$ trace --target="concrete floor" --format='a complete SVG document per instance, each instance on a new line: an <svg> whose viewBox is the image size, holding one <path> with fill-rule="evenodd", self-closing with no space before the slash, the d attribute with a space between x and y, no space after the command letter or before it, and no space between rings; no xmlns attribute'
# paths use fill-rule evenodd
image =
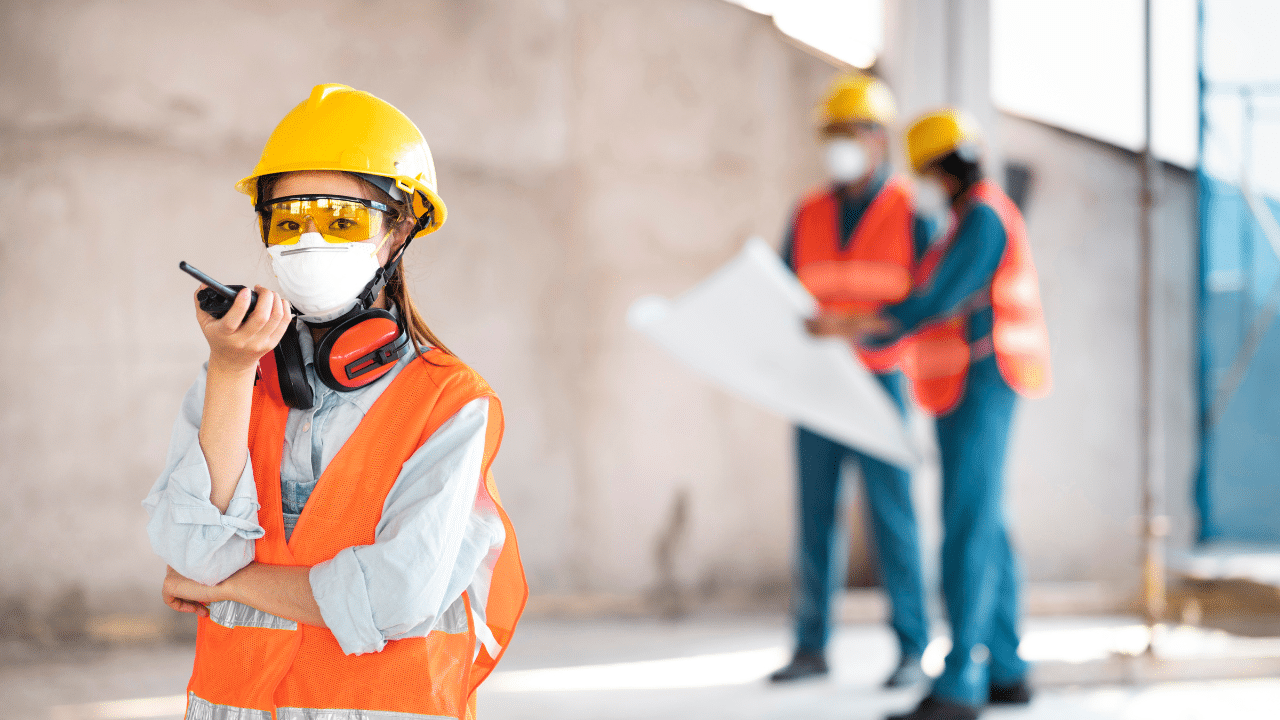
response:
<svg viewBox="0 0 1280 720"><path fill-rule="evenodd" d="M522 626L500 669L481 689L478 712L486 720L547 718L609 720L685 717L751 719L811 718L872 719L914 704L921 689L884 692L877 686L895 658L891 635L879 625L846 625L837 632L830 651L834 674L827 680L777 688L760 679L785 659L789 636L784 618L773 616L710 616L675 622L651 620L527 620ZM991 710L986 717L1037 720L1191 720L1280 717L1280 679L1188 680L1150 684L1070 685L1072 675L1061 668L1087 668L1108 653L1138 640L1132 618L1033 618L1028 622L1024 653L1037 660L1052 686L1042 688L1030 708ZM67 720L123 720L182 717L182 695L193 655L188 646L35 650L12 646L0 654L0 718ZM1243 645L1214 636L1198 635L1200 647L1229 648L1237 659L1249 654L1280 657L1275 640ZM938 664L946 642L932 646L926 664ZM1270 674L1272 664L1251 667Z"/></svg>

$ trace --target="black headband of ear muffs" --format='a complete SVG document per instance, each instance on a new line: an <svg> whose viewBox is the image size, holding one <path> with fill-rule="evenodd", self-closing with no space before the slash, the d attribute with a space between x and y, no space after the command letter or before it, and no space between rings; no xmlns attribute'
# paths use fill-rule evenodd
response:
<svg viewBox="0 0 1280 720"><path fill-rule="evenodd" d="M282 397L287 406L300 409L308 409L314 406L313 392L305 376L305 364L302 356L297 323L291 320L284 334L274 350L277 369L277 375Z"/></svg>

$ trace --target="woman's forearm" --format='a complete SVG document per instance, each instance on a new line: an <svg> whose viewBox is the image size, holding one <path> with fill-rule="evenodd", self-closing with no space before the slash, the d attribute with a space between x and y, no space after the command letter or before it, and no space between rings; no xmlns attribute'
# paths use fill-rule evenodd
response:
<svg viewBox="0 0 1280 720"><path fill-rule="evenodd" d="M253 390L256 368L242 369L224 369L211 361L208 368L205 397L199 433L199 441L209 472L211 484L210 501L221 512L225 513L248 459L247 441Z"/></svg>
<svg viewBox="0 0 1280 720"><path fill-rule="evenodd" d="M272 565L254 562L239 571L222 583L220 589L224 597L274 615L316 627L327 627L313 593L309 579L310 567Z"/></svg>
<svg viewBox="0 0 1280 720"><path fill-rule="evenodd" d="M252 293L247 288L241 290L229 310L219 319L200 309L198 295L194 298L198 320L210 346L210 357L207 369L206 390L199 434L200 443L211 478L210 502L224 514L248 459L247 445L253 387L259 359L278 344L291 319L290 309L283 298L257 285L258 302L253 312L248 312Z"/></svg>

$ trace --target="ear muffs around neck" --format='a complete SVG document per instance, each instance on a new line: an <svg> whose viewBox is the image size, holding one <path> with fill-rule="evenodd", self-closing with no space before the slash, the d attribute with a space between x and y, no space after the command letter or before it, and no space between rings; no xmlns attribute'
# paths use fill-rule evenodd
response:
<svg viewBox="0 0 1280 720"><path fill-rule="evenodd" d="M315 363L318 376L328 387L341 392L351 391L369 385L390 371L410 347L409 335L394 316L386 310L370 309L351 317L329 330L316 348Z"/></svg>
<svg viewBox="0 0 1280 720"><path fill-rule="evenodd" d="M280 341L274 350L278 380L283 401L291 408L308 409L314 406L313 392L307 380L296 321L291 321Z"/></svg>

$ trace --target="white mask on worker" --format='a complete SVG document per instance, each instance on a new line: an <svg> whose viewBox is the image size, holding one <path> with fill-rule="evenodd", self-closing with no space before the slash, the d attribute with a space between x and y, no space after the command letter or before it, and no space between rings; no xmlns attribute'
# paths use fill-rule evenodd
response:
<svg viewBox="0 0 1280 720"><path fill-rule="evenodd" d="M836 138L827 142L825 146L824 157L826 168L831 178L837 182L846 183L857 181L866 175L870 169L870 159L868 151L862 143L850 138Z"/></svg>
<svg viewBox="0 0 1280 720"><path fill-rule="evenodd" d="M377 255L379 242L330 242L318 232L302 233L297 243L269 246L273 269L284 297L301 313L304 321L323 322L339 317L354 307L360 294L380 267Z"/></svg>
<svg viewBox="0 0 1280 720"><path fill-rule="evenodd" d="M933 177L924 177L916 179L914 197L915 207L918 214L934 217L939 217L945 215L949 209L950 201L949 194L942 182Z"/></svg>

